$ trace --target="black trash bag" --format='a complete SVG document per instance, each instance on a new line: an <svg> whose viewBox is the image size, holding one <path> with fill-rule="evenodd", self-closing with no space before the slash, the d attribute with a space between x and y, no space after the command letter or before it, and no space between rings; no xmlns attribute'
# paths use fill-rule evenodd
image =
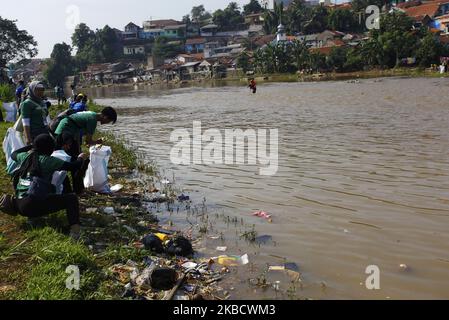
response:
<svg viewBox="0 0 449 320"><path fill-rule="evenodd" d="M3 212L8 215L14 216L18 215L18 210L17 206L16 199L14 196L8 195L2 195L0 198L0 211Z"/></svg>
<svg viewBox="0 0 449 320"><path fill-rule="evenodd" d="M143 239L142 242L144 245L146 250L149 250L156 253L160 253L159 254L164 252L164 250L162 242L158 237L153 234L148 234L150 235L146 235Z"/></svg>
<svg viewBox="0 0 449 320"><path fill-rule="evenodd" d="M187 257L193 255L194 253L191 243L189 240L181 236L179 236L169 241L166 246L166 252L168 255L177 256Z"/></svg>
<svg viewBox="0 0 449 320"><path fill-rule="evenodd" d="M151 288L155 289L156 290L171 290L175 285L177 281L177 273L175 270L168 268L155 268L151 271L150 275L150 279L149 280Z"/></svg>

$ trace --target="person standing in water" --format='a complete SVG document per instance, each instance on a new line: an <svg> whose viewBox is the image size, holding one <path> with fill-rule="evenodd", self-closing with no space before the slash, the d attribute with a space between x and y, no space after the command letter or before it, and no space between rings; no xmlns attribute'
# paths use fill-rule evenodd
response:
<svg viewBox="0 0 449 320"><path fill-rule="evenodd" d="M252 91L254 95L257 91L257 86L256 82L254 78L253 77L250 81L249 87Z"/></svg>

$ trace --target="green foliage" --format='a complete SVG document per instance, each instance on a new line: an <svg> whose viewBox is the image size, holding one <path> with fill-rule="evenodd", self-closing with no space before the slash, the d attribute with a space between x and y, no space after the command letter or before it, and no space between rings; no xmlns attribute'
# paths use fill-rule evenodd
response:
<svg viewBox="0 0 449 320"><path fill-rule="evenodd" d="M337 9L335 10L331 10L328 16L328 27L332 30L345 32L357 30L359 27L358 21L352 11L347 9Z"/></svg>
<svg viewBox="0 0 449 320"><path fill-rule="evenodd" d="M249 56L245 53L244 53L238 58L237 62L237 66L238 68L242 68L244 72L246 72L254 69L252 65Z"/></svg>
<svg viewBox="0 0 449 320"><path fill-rule="evenodd" d="M444 53L444 47L432 33L428 31L428 33L421 41L418 49L416 53L416 57L421 67L427 67L433 64L438 64L440 56Z"/></svg>
<svg viewBox="0 0 449 320"><path fill-rule="evenodd" d="M240 24L244 23L244 18L240 10L239 5L235 2L231 2L224 10L220 9L214 12L212 17L215 24L219 26L219 29L223 31L226 30L232 30L236 28Z"/></svg>
<svg viewBox="0 0 449 320"><path fill-rule="evenodd" d="M347 55L348 49L344 47L334 47L330 53L327 57L326 62L329 68L334 70L337 71L344 71L345 66L347 61Z"/></svg>
<svg viewBox="0 0 449 320"><path fill-rule="evenodd" d="M198 5L200 6L195 6L192 8L190 16L192 21L193 22L197 24L203 24L213 16L205 9L204 5Z"/></svg>
<svg viewBox="0 0 449 320"><path fill-rule="evenodd" d="M263 9L258 0L250 0L250 2L246 5L243 7L243 11L244 15L256 14L262 12L263 10Z"/></svg>
<svg viewBox="0 0 449 320"><path fill-rule="evenodd" d="M176 42L171 42L168 38L164 37L158 37L156 39L152 49L152 52L153 56L165 58L169 58L174 57L179 54L183 52L184 52L184 50L183 46Z"/></svg>
<svg viewBox="0 0 449 320"><path fill-rule="evenodd" d="M102 29L98 29L94 32L85 24L80 24L75 30L74 34L72 36L72 45L78 49L75 59L76 68L83 71L88 64L101 63L110 63L115 61L122 56L122 48L119 40L114 30L107 25Z"/></svg>
<svg viewBox="0 0 449 320"><path fill-rule="evenodd" d="M0 16L0 66L14 59L22 59L26 57L32 57L36 56L38 52L36 47L37 43L32 36L27 33L27 31L19 30L16 24L16 21L12 20L4 19Z"/></svg>
<svg viewBox="0 0 449 320"><path fill-rule="evenodd" d="M6 84L2 84L4 85L0 85L0 102L8 102L15 101L15 92L13 88L10 85Z"/></svg>
<svg viewBox="0 0 449 320"><path fill-rule="evenodd" d="M72 48L66 43L56 44L51 55L51 58L48 65L48 68L45 73L45 77L49 84L53 86L64 84L64 78L74 73L74 61L71 55Z"/></svg>

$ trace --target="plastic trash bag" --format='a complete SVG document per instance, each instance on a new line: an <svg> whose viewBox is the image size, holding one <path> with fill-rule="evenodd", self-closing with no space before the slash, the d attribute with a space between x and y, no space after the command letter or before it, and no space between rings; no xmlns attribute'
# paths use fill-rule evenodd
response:
<svg viewBox="0 0 449 320"><path fill-rule="evenodd" d="M17 119L17 111L16 104L15 102L7 103L3 102L3 107L6 113L5 122L9 122L14 123Z"/></svg>
<svg viewBox="0 0 449 320"><path fill-rule="evenodd" d="M84 180L84 186L96 192L101 193L111 193L110 187L108 181L108 164L110 157L112 153L111 147L106 146L98 147L90 147L90 161Z"/></svg>
<svg viewBox="0 0 449 320"><path fill-rule="evenodd" d="M55 186L56 190L56 194L61 195L63 192L63 183L67 176L67 171L58 171L53 174L52 180L52 184ZM63 150L56 150L51 156L62 160L66 162L70 162L71 161L71 157Z"/></svg>
<svg viewBox="0 0 449 320"><path fill-rule="evenodd" d="M3 151L5 155L7 172L8 174L12 174L18 168L18 164L13 160L11 158L12 153L17 150L26 147L22 139L21 134L12 128L8 128L7 132L3 141Z"/></svg>

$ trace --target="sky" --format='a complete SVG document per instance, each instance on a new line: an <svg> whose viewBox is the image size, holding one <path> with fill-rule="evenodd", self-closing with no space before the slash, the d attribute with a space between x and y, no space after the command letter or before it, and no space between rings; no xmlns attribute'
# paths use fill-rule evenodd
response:
<svg viewBox="0 0 449 320"><path fill-rule="evenodd" d="M214 11L227 6L231 0L109 0L22 0L18 6L16 1L8 0L1 0L0 9L0 17L16 21L19 28L26 30L37 40L39 52L37 58L46 58L50 56L54 44L64 42L71 44L71 36L77 23L84 22L92 29L101 28L107 25L123 30L124 26L131 22L141 25L143 21L161 19L174 19L181 20L183 16L190 13L192 7L203 4L208 11ZM241 6L247 4L250 0L235 0Z"/></svg>

